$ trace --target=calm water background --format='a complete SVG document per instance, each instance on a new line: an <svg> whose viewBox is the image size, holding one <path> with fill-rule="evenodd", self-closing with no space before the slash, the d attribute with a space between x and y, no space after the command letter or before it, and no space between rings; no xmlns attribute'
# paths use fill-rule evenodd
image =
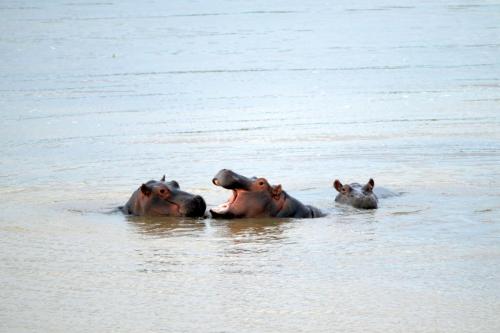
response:
<svg viewBox="0 0 500 333"><path fill-rule="evenodd" d="M500 2L496 1L147 1L5 1L0 1L0 298L0 331L5 332L366 332L499 332L500 324ZM228 199L228 191L214 187L209 180L221 168L230 168L249 176L266 176L272 184L281 183L290 194L329 213L328 217L312 220L249 220L233 221L129 218L109 211L126 200L142 182L166 174L187 190L204 196L211 207ZM333 179L364 182L369 178L401 195L381 201L380 210L364 212L334 204Z"/></svg>

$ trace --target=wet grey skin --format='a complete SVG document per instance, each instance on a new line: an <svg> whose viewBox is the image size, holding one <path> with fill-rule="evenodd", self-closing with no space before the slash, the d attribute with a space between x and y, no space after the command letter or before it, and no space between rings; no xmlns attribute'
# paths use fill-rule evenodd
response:
<svg viewBox="0 0 500 333"><path fill-rule="evenodd" d="M268 217L291 218L311 218L325 216L320 210L312 206L305 205L282 190L281 185L270 185L265 178L249 178L238 174L228 169L221 169L215 176L212 181L214 185L222 187L233 191L232 195L227 202L220 205L210 210L213 218L253 218Z"/></svg>
<svg viewBox="0 0 500 333"><path fill-rule="evenodd" d="M339 192L334 201L341 203L350 205L356 208L365 209L374 209L378 208L378 199L373 190L375 184L373 179L370 179L367 184L363 185L356 183L347 184L343 185L339 180L335 180L333 185L335 189Z"/></svg>
<svg viewBox="0 0 500 333"><path fill-rule="evenodd" d="M206 208L206 204L204 200L201 196L192 194L187 192L181 191L178 183L174 180L167 182L165 180L165 176L159 181L151 180L141 185L132 195L128 201L121 209L126 214L142 216L144 215L153 216L204 217Z"/></svg>

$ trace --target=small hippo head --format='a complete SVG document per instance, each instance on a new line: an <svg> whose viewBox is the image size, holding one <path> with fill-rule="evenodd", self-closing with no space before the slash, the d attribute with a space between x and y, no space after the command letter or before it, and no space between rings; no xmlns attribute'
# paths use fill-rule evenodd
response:
<svg viewBox="0 0 500 333"><path fill-rule="evenodd" d="M343 185L339 180L335 180L333 187L340 193L336 196L335 201L341 203L348 204L356 208L367 209L376 209L378 206L378 201L377 197L373 192L374 185L374 180L370 179L367 184L363 186L358 183L354 183L348 184Z"/></svg>
<svg viewBox="0 0 500 333"><path fill-rule="evenodd" d="M166 182L164 177L159 181L151 180L141 185L132 195L128 202L122 209L127 213L137 215L156 215L175 216L200 217L204 215L206 207L206 203L201 196L192 194L187 192L181 191L178 183L174 180Z"/></svg>
<svg viewBox="0 0 500 333"><path fill-rule="evenodd" d="M265 178L248 178L238 174L230 170L224 169L218 172L212 181L214 185L223 187L232 190L232 194L228 201L210 210L213 217L218 218L242 218L265 217L276 216L283 207L286 197L280 185L271 186Z"/></svg>

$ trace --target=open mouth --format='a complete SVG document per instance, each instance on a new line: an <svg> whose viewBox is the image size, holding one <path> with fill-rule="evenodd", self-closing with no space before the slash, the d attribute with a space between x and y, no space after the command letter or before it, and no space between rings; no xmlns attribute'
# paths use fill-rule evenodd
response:
<svg viewBox="0 0 500 333"><path fill-rule="evenodd" d="M234 211L238 209L237 205L236 200L239 200L238 196L241 195L241 191L246 192L250 190L253 183L253 180L238 174L230 170L226 169L222 169L216 174L212 180L212 182L214 185L222 187L228 190L232 190L232 194L226 202L211 209L210 211L213 217L218 217L229 218L234 217Z"/></svg>
<svg viewBox="0 0 500 333"><path fill-rule="evenodd" d="M230 208L230 207L235 201L238 195L238 191L236 190L232 190L232 194L230 198L226 202L215 207L210 210L211 212L216 214L217 215L222 215L227 214Z"/></svg>

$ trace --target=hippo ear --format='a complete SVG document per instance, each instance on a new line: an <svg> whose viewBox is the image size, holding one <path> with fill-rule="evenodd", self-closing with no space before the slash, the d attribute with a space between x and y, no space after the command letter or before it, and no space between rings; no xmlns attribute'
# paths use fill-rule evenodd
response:
<svg viewBox="0 0 500 333"><path fill-rule="evenodd" d="M370 179L366 185L365 186L366 190L371 191L373 190L375 184L373 179L371 177Z"/></svg>
<svg viewBox="0 0 500 333"><path fill-rule="evenodd" d="M143 194L149 197L151 195L152 191L152 189L148 186L146 184L142 184L140 189Z"/></svg>
<svg viewBox="0 0 500 333"><path fill-rule="evenodd" d="M341 191L343 187L342 183L337 179L335 180L333 185L335 189L339 192L341 192Z"/></svg>
<svg viewBox="0 0 500 333"><path fill-rule="evenodd" d="M160 181L164 182L165 180L165 174L164 174Z"/></svg>
<svg viewBox="0 0 500 333"><path fill-rule="evenodd" d="M282 187L280 183L279 185L273 186L272 189L272 197L277 200L280 198L282 191Z"/></svg>
<svg viewBox="0 0 500 333"><path fill-rule="evenodd" d="M168 183L170 184L174 187L178 189L180 189L180 186L177 181L173 180Z"/></svg>

